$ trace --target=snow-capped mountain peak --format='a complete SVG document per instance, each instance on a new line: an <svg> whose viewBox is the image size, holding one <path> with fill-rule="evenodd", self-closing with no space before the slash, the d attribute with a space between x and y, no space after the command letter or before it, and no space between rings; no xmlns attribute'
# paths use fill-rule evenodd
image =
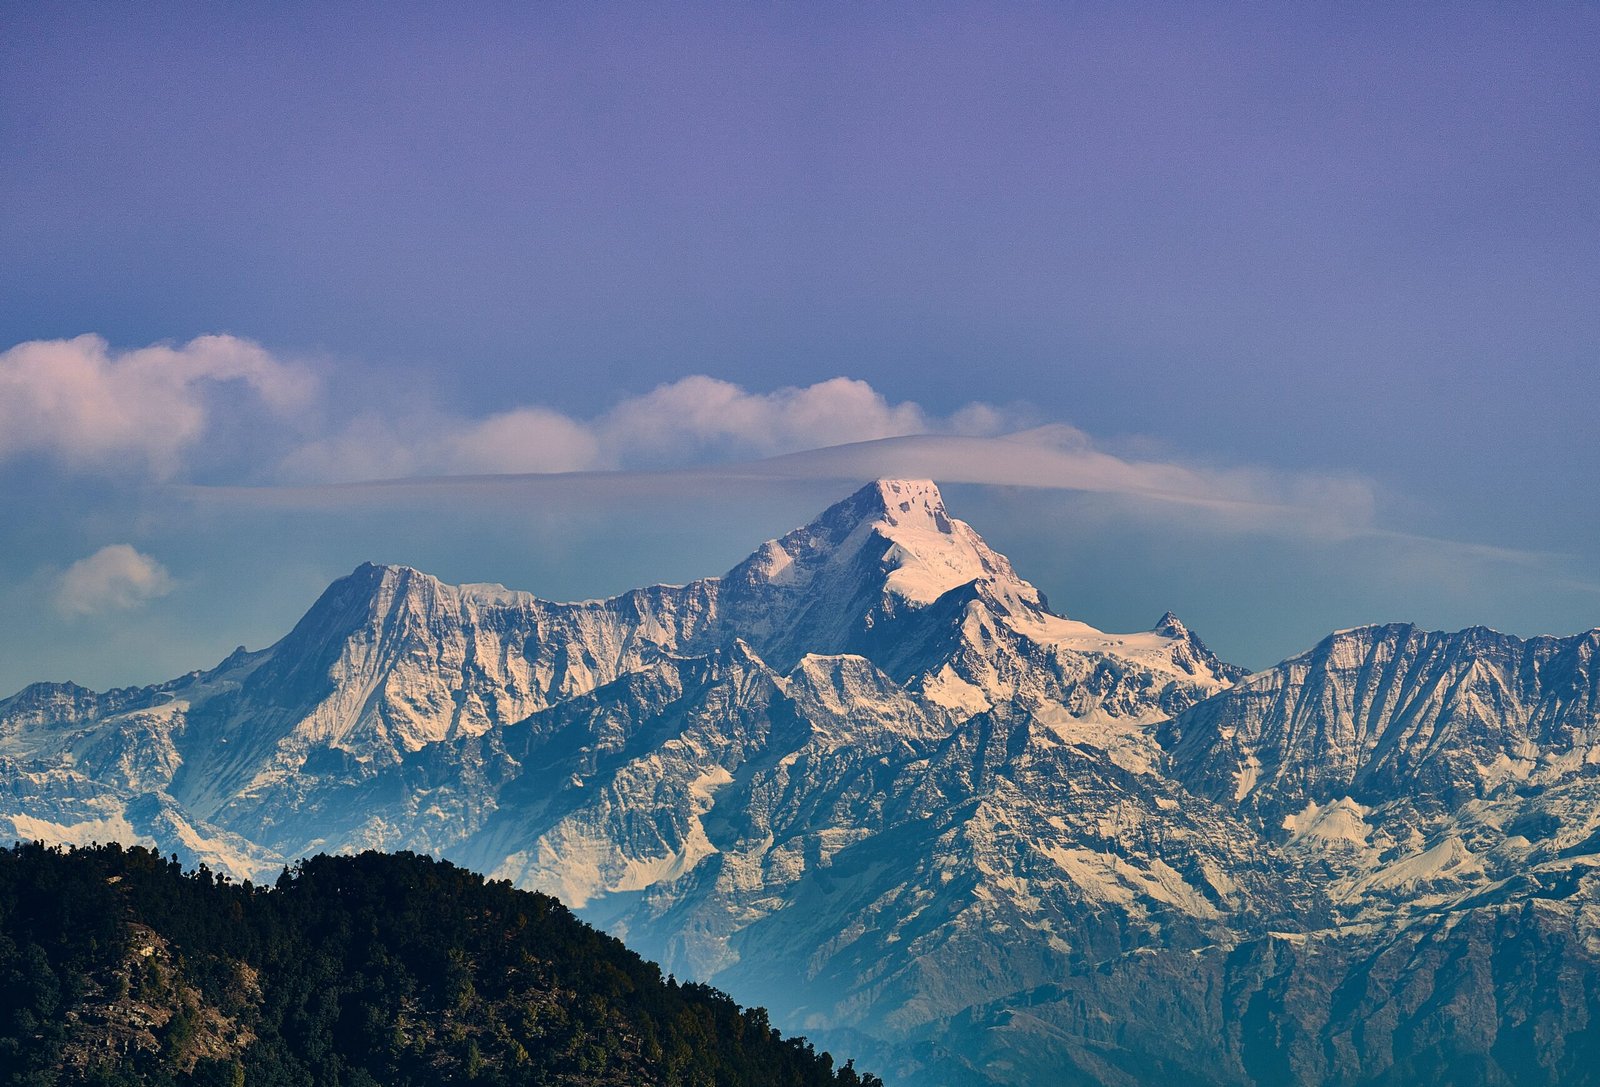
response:
<svg viewBox="0 0 1600 1087"><path fill-rule="evenodd" d="M929 604L950 590L979 579L1002 583L1035 608L1041 604L1036 590L1016 576L1007 559L992 549L970 526L949 516L938 488L932 481L878 480L863 490L874 492L882 503L882 516L870 523L873 534L891 543L881 559L889 570L884 589L916 606Z"/></svg>
<svg viewBox="0 0 1600 1087"><path fill-rule="evenodd" d="M807 524L765 544L721 580L719 603L725 624L750 636L773 666L786 671L808 652L865 654L901 682L919 682L938 701L965 714L1016 696L1016 676L1041 667L1059 679L1033 693L1037 699L1061 698L1103 659L1114 659L1135 666L1125 677L1130 692L1176 683L1171 699L1108 695L1118 715L1173 712L1200 694L1224 687L1240 672L1222 663L1174 619L1159 631L1116 635L1050 612L1044 597L969 525L951 516L937 487L932 481L884 479L866 485ZM1104 692L1076 707L1081 712L1096 712L1106 704Z"/></svg>
<svg viewBox="0 0 1600 1087"><path fill-rule="evenodd" d="M988 546L969 525L950 516L937 486L929 480L876 480L830 508L808 524L766 544L728 576L731 583L759 581L790 588L814 587L818 582L862 578L872 581L872 586L851 585L851 590L870 588L913 607L924 607L954 588L979 580L1004 583L1033 607L1041 606L1038 591L1017 577L1008 560Z"/></svg>

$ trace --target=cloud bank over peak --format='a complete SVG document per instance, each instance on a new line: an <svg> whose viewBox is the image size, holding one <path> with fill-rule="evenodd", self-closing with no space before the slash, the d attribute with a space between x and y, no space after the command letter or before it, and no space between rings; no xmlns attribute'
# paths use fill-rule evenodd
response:
<svg viewBox="0 0 1600 1087"><path fill-rule="evenodd" d="M1111 494L1147 504L1180 505L1246 531L1290 529L1326 537L1372 531L1376 501L1374 485L1361 478L1196 464L1171 456L1118 457L1074 426L1042 422L1030 407L970 402L942 415L912 400L894 401L863 380L841 377L763 392L707 375L687 375L583 418L544 404L522 403L476 417L411 406L390 413L371 408L384 397L346 397L358 410L344 408L317 373L238 336L200 336L185 344L116 351L96 335L65 340L26 342L0 354L0 463L26 455L48 457L72 472L225 485L295 487L464 476L544 476L575 473L714 473L822 480L897 476Z"/></svg>
<svg viewBox="0 0 1600 1087"><path fill-rule="evenodd" d="M583 417L540 403L513 403L490 413L469 416L415 405L385 412L383 395L334 397L325 376L238 336L200 336L185 344L116 351L98 336L23 343L0 354L0 462L42 455L72 472L117 478L292 489L382 481L528 476L602 472L620 486L640 473L855 481L880 475L1106 494L1144 505L1178 506L1239 531L1291 531L1329 538L1374 531L1375 485L1355 476L1287 472L1266 467L1216 467L1172 456L1118 456L1072 425L1042 422L1030 407L970 402L942 415L913 400L894 401L865 381L843 376L764 392L706 375L688 375ZM591 474L585 487L605 486Z"/></svg>

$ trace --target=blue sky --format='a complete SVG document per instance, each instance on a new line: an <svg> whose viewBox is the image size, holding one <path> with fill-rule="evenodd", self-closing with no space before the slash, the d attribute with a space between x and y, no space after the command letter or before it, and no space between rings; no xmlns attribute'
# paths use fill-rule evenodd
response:
<svg viewBox="0 0 1600 1087"><path fill-rule="evenodd" d="M329 579L372 557L566 597L715 572L872 473L894 470L951 480L950 501L1068 613L1111 628L1144 627L1171 606L1227 656L1258 667L1304 648L1329 629L1377 620L1559 632L1600 624L1596 417L1600 385L1600 7L1571 3L1515 6L1002 5L486 6L14 6L0 13L0 491L0 688L48 677L100 684L155 680L276 638ZM465 473L502 479L326 492L314 485ZM548 473L585 469L582 487Z"/></svg>

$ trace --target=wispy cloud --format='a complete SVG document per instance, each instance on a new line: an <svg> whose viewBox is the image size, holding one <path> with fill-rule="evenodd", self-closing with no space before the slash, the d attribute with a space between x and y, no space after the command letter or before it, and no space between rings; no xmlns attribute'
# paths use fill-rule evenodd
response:
<svg viewBox="0 0 1600 1087"><path fill-rule="evenodd" d="M1600 593L1600 584L1572 573L1574 555L1502 547L1400 531L1381 523L1378 485L1359 476L1278 471L1258 466L1219 467L1168 459L1122 457L1099 448L1090 436L1071 426L1056 424L996 437L916 433L763 457L646 471L619 469L560 472L489 473L296 486L195 489L190 496L205 503L322 510L437 509L442 502L462 509L628 507L644 500L680 500L687 504L752 500L775 484L809 486L822 502L870 478L894 477L1099 496L1118 510L1107 524L1194 539L1216 548L1225 540L1264 537L1301 541L1297 546L1354 548L1371 556L1376 569L1403 569L1417 583L1499 578L1518 569L1584 594Z"/></svg>
<svg viewBox="0 0 1600 1087"><path fill-rule="evenodd" d="M306 369L279 359L250 341L224 335L200 336L181 346L158 345L129 351L113 351L102 337L86 335L67 340L29 341L0 353L0 460L23 454L45 455L75 468L126 470L130 466L164 478L179 473L184 454L199 441L209 422L207 394L219 385L236 382L251 392L266 413L281 416L309 403L317 383Z"/></svg>
<svg viewBox="0 0 1600 1087"><path fill-rule="evenodd" d="M134 608L170 592L175 582L160 562L127 544L105 546L95 553L72 564L60 575L55 587L53 602L58 612L67 617L78 617Z"/></svg>

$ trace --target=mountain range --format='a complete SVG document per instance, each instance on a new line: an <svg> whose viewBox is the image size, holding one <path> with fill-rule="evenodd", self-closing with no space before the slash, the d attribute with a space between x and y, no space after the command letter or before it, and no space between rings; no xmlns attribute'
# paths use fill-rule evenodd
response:
<svg viewBox="0 0 1600 1087"><path fill-rule="evenodd" d="M70 684L36 684L0 702L0 835L53 842L136 841L240 879L270 877L293 859L321 852L416 850L547 893L678 975L711 983L908 1087L1045 1083L1136 1084L1167 1076L1211 1084L1590 1082L1600 1058L1600 632L1522 639L1479 628L1450 634L1391 624L1335 633L1311 650L1253 676L1220 660L1171 613L1145 632L1112 635L1062 616L923 481L876 481L717 577L576 603L555 603L493 585L450 586L412 568L364 565L333 584L280 643L155 686L95 692Z"/></svg>

